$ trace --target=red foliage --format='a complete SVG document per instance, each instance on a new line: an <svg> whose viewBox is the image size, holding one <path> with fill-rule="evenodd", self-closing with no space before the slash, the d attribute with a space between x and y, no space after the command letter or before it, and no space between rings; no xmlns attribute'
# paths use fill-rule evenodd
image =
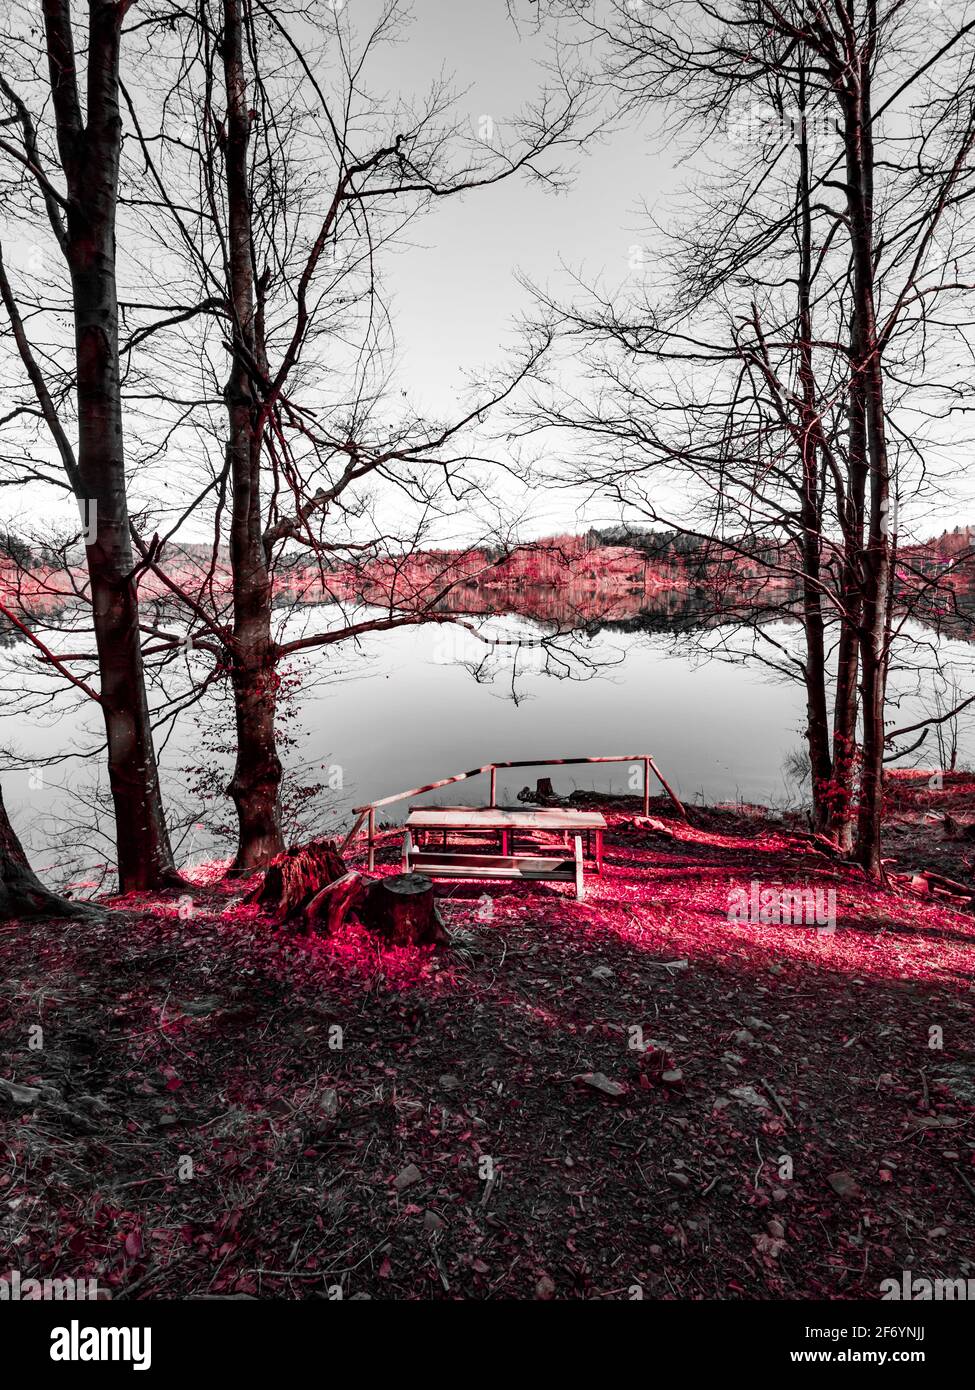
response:
<svg viewBox="0 0 975 1390"><path fill-rule="evenodd" d="M380 1297L626 1297L635 1283L650 1297L872 1298L892 1273L958 1273L975 1237L975 1057L971 1026L975 922L943 906L875 888L780 828L714 811L665 839L614 814L604 878L589 877L583 905L560 886L453 884L441 904L454 937L446 957L410 947L391 951L354 924L329 939L291 939L223 889L199 888L189 919L169 899L140 901L102 922L21 926L0 934L0 968L8 984L0 1037L19 1084L39 1091L30 1101L2 1100L10 1161L0 1183L21 1274L96 1277L107 1289L144 1296L226 1292L305 1297L333 1288ZM836 929L731 920L729 895L761 885L830 887L836 894ZM22 1041L33 1023L45 1028L43 1051L27 1051Z"/></svg>

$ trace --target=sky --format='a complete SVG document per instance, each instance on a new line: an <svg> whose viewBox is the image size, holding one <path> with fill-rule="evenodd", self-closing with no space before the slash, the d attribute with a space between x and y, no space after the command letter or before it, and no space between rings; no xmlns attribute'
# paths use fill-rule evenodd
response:
<svg viewBox="0 0 975 1390"><path fill-rule="evenodd" d="M695 180L694 161L681 162L682 149L663 133L659 117L627 115L578 158L572 188L558 197L518 179L440 206L417 229L415 246L387 263L401 371L411 393L431 409L449 410L463 384L463 370L491 362L510 340L518 314L531 311L531 297L517 280L519 274L564 298L572 298L572 271L586 284L633 285L633 247L643 247L649 266L658 240L652 224L687 215L687 189ZM402 84L405 65L417 91L443 71L453 75L473 125L487 113L498 123L537 92L552 30L511 21L505 0L416 0L414 26L403 48L388 55L391 85ZM975 482L968 465L971 449L966 445L941 465L946 476L931 499L920 499L902 508L902 520L918 539L975 519ZM588 502L576 494L542 490L532 497L524 534L542 534L620 519L611 503ZM681 500L669 494L660 499L679 516ZM527 0L514 6L521 17L536 10ZM367 4L370 0L345 0L346 4ZM594 0L597 14L606 1Z"/></svg>
<svg viewBox="0 0 975 1390"><path fill-rule="evenodd" d="M569 288L559 264L620 280L629 273L630 245L641 240L645 220L637 206L644 199L653 207L678 181L671 157L651 128L628 120L578 156L575 180L566 194L554 194L519 178L441 205L418 227L416 248L397 257L390 274L395 297L397 335L416 389L446 396L458 378L458 367L487 360L508 337L517 314L531 307L530 298L517 282L516 272L551 288ZM545 75L542 69L549 37L513 28L502 0L420 0L415 9L417 21L407 49L418 89L442 67L454 75L458 89L469 89L459 103L475 125L487 114L499 125L535 94Z"/></svg>
<svg viewBox="0 0 975 1390"><path fill-rule="evenodd" d="M647 215L675 200L685 174L652 121L626 118L570 160L576 172L568 191L555 193L519 177L439 204L410 231L410 245L385 258L383 272L391 303L400 379L421 408L449 417L465 387L465 373L502 362L504 352L518 341L517 320L533 311L533 299L518 277L568 298L574 272L587 283L602 280L615 286L632 275L633 247L651 239ZM458 94L457 114L477 130L487 115L501 131L506 120L535 97L548 78L543 67L551 52L553 26L540 30L531 22L512 23L504 0L416 0L413 24L401 48L377 50L371 86L420 92L445 74ZM594 520L616 521L618 513L606 504L584 506L580 497L550 490L533 494L523 528L526 535L581 529ZM536 7L519 0L518 15L531 16ZM372 0L346 0L346 5L370 4Z"/></svg>
<svg viewBox="0 0 975 1390"><path fill-rule="evenodd" d="M520 178L436 203L431 213L412 224L400 245L383 249L382 272L396 343L396 384L422 412L445 419L456 415L470 373L502 365L506 351L518 343L518 318L533 311L533 299L521 280L535 283L558 298L571 298L574 278L615 288L643 273L633 268L634 248L645 248L651 265L655 218L664 223L687 210L682 193L694 170L679 160L681 150L663 135L658 118L626 116L574 157L575 173L568 191L557 194ZM413 20L395 46L380 46L370 58L366 84L380 99L421 95L445 76L458 94L454 115L475 132L488 118L502 134L509 118L536 96L548 78L544 66L551 53L553 26L533 23L536 7L527 0L513 0L516 24L505 0L414 0ZM525 537L617 521L615 507L552 488L536 490L526 499L502 473L495 483L498 502L528 509L520 528ZM365 32L378 9L378 0L332 0L344 21ZM975 515L975 510L964 497L921 526L926 535ZM24 500L7 490L0 507L24 508ZM964 465L955 478L962 490ZM50 498L38 502L46 515Z"/></svg>

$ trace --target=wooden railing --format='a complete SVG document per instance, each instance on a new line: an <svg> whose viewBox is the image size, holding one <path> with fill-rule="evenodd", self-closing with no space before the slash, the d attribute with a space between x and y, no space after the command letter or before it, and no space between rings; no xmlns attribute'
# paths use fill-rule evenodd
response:
<svg viewBox="0 0 975 1390"><path fill-rule="evenodd" d="M365 824L368 849L368 866L371 871L375 865L376 812L379 808L483 774L490 774L490 807L496 807L497 784L496 775L499 769L530 768L587 764L622 763L643 763L643 815L649 815L650 780L651 774L656 778L682 818L686 818L686 809L660 772L651 754L622 755L551 759L538 759L495 762L353 808L356 818L341 847L343 855Z"/></svg>

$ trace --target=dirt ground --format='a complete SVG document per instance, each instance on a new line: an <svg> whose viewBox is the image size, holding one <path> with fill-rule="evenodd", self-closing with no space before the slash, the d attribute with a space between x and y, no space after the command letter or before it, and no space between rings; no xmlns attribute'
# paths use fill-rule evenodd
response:
<svg viewBox="0 0 975 1390"><path fill-rule="evenodd" d="M184 896L118 901L98 921L0 927L0 1274L92 1278L117 1297L440 1298L878 1298L885 1277L975 1275L975 919L938 900L875 888L778 824L731 810L694 811L688 826L656 806L663 829L640 826L623 800L611 804L604 877L587 876L587 900L577 904L568 885L442 884L450 950L384 950L354 923L330 940L286 934L220 883L199 882ZM892 825L891 855L931 860L931 846L915 845L928 808L904 805L905 826ZM806 889L807 920L755 920L754 903L774 919L781 890ZM951 839L953 877L966 871L965 840Z"/></svg>

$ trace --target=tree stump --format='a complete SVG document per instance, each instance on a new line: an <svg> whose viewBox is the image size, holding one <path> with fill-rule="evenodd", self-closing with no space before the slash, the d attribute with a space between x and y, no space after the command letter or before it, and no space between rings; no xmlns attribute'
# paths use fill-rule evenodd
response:
<svg viewBox="0 0 975 1390"><path fill-rule="evenodd" d="M364 925L381 935L391 945L448 945L448 938L435 902L431 878L419 873L407 873L381 879L372 882L358 912Z"/></svg>
<svg viewBox="0 0 975 1390"><path fill-rule="evenodd" d="M247 896L245 903L256 903L270 911L282 921L288 921L303 913L313 898L325 887L346 874L346 867L332 840L312 842L305 846L293 848L275 858L266 871L262 883Z"/></svg>
<svg viewBox="0 0 975 1390"><path fill-rule="evenodd" d="M534 790L527 786L517 793L517 799L525 804L547 805L561 802L562 798L555 791L550 777L539 777L536 782L536 786Z"/></svg>

